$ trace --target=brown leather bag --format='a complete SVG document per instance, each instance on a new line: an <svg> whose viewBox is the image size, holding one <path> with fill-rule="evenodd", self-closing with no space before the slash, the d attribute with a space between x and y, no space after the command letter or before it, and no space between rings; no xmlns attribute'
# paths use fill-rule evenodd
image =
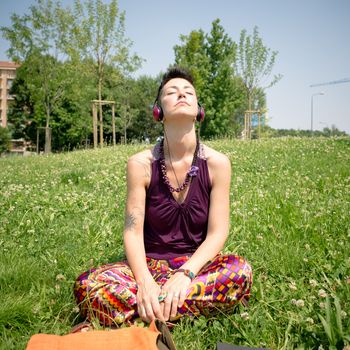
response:
<svg viewBox="0 0 350 350"><path fill-rule="evenodd" d="M110 350L176 350L176 348L167 325L159 320L155 320L150 324L149 328L138 327L134 326L115 330L97 330L80 333L69 334L61 336L46 334L36 334L31 337L27 345L26 350L103 350L107 349Z"/></svg>

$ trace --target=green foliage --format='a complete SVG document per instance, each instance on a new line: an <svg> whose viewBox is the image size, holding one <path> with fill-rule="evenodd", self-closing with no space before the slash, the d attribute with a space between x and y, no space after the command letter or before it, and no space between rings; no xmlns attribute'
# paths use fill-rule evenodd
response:
<svg viewBox="0 0 350 350"><path fill-rule="evenodd" d="M10 146L11 134L9 130L0 126L0 155L8 150Z"/></svg>
<svg viewBox="0 0 350 350"><path fill-rule="evenodd" d="M29 8L29 13L22 16L15 15L11 16L12 26L0 28L5 38L10 41L9 57L22 63L14 92L17 96L9 119L16 134L24 134L26 138L35 139L36 127L52 127L53 149L69 149L89 140L91 135L91 99L105 99L110 91L105 90L106 76L116 84L122 82L124 78L139 67L142 60L136 55L130 55L131 42L125 37L125 14L119 11L117 0L105 4L99 0L90 0L85 2L75 1L73 9L61 7L60 2L48 0L39 0ZM45 137L45 151L50 153L51 147L49 133ZM100 109L101 119L105 118Z"/></svg>
<svg viewBox="0 0 350 350"><path fill-rule="evenodd" d="M264 45L262 39L259 35L258 28L254 26L253 34L252 36L248 35L246 30L241 30L240 39L238 47L238 54L236 64L237 71L244 83L247 94L248 101L247 106L249 110L258 109L256 97L259 88L265 89L272 86L278 82L283 77L280 75L275 75L269 84L262 86L260 84L265 84L264 80L270 77L275 61L277 55L277 51L272 51Z"/></svg>
<svg viewBox="0 0 350 350"><path fill-rule="evenodd" d="M234 64L236 57L236 45L232 40L225 32L218 19L212 22L212 28L210 33L206 34L201 30L191 32L188 36L182 35L180 38L182 45L178 45L174 47L175 57L175 63L184 66L189 67L194 76L199 97L203 101L206 112L206 117L201 126L201 133L205 138L215 137L221 135L237 135L240 128L240 124L239 116L243 114L243 107L245 99L245 92L240 78L235 77Z"/></svg>
<svg viewBox="0 0 350 350"><path fill-rule="evenodd" d="M59 104L63 95L63 92L70 80L70 75L66 65L63 70L63 64L59 60L64 53L63 47L64 39L68 29L67 14L69 13L61 8L59 3L49 0L38 0L36 4L31 6L28 14L21 16L15 14L11 16L12 26L0 28L5 38L10 41L10 47L8 53L12 60L19 61L25 65L21 79L25 79L27 88L34 108L34 114L46 122L36 124L46 128L45 141L45 152L51 152L51 139L48 132L50 125L52 115Z"/></svg>
<svg viewBox="0 0 350 350"><path fill-rule="evenodd" d="M347 329L344 334L343 323L343 317L346 312L342 310L338 298L334 297L334 301L335 311L332 307L329 299L327 296L325 306L326 318L325 318L319 314L319 317L323 326L328 339L329 345L329 349L333 350L340 349L344 348L346 342L350 343L350 330Z"/></svg>
<svg viewBox="0 0 350 350"><path fill-rule="evenodd" d="M9 57L21 63L12 91L15 96L9 115L9 124L15 138L22 137L35 143L39 129L39 148L49 152L78 148L92 142L91 100L112 100L116 102L116 131L117 141L123 139L127 141L155 139L161 134L161 126L152 123L151 108L156 93L158 78L149 77L131 78L131 74L141 66L142 60L138 55L131 53L132 42L125 36L125 13L120 11L117 0L105 3L101 0L75 1L72 7L64 7L56 0L37 0L23 16L12 14L10 27L0 27L4 38L10 42ZM212 22L210 34L198 29L180 37L181 44L174 47L175 63L189 67L194 75L199 97L206 110L206 117L201 126L201 136L208 139L222 136L235 137L240 136L243 125L243 116L247 106L247 99L253 102L255 108L263 109L266 105L264 89L278 81L279 75L267 86L259 86L263 79L271 73L277 54L264 46L255 27L252 39L242 30L239 46L230 38L218 20ZM103 141L108 144L112 141L111 107L106 105L98 109L99 119L103 125ZM43 129L52 131L52 146L48 131L43 138Z"/></svg>
<svg viewBox="0 0 350 350"><path fill-rule="evenodd" d="M261 137L284 137L288 136L297 137L333 137L337 136L341 137L343 136L347 136L347 132L341 131L336 127L332 125L332 129L325 128L321 131L319 130L315 130L311 132L311 130L289 129L274 129L266 125L261 128ZM256 130L253 131L256 132Z"/></svg>
<svg viewBox="0 0 350 350"><path fill-rule="evenodd" d="M162 134L162 128L161 123L155 123L152 116L152 108L159 84L158 80L154 78L146 76L141 76L131 84L131 90L127 98L130 108L130 112L134 112L133 122L129 129L129 139L138 140L140 141L148 138L154 142L158 136ZM123 103L124 103L124 99L117 99Z"/></svg>
<svg viewBox="0 0 350 350"><path fill-rule="evenodd" d="M231 228L224 252L232 252L246 257L253 267L254 279L249 307L192 319L185 319L177 323L172 333L178 349L215 349L218 341L248 346L278 349L329 349L333 344L349 346L350 308L349 212L350 208L350 138L273 138L246 142L235 140L208 141L208 145L226 154L231 161L233 173L231 188ZM0 159L2 174L0 181L0 298L2 302L0 313L0 349L23 349L30 336L35 333L67 334L73 325L80 321L71 289L77 275L91 267L123 259L122 235L126 192L125 166L128 156L145 148L145 145L128 145L94 150L86 150L40 157L17 157Z"/></svg>
<svg viewBox="0 0 350 350"><path fill-rule="evenodd" d="M14 97L14 101L10 104L8 114L8 126L12 133L14 139L23 138L27 140L35 141L35 134L36 130L33 128L34 116L34 103L32 100L29 88L27 86L26 65L24 64L16 70L16 78L13 83L10 92L13 97Z"/></svg>
<svg viewBox="0 0 350 350"><path fill-rule="evenodd" d="M52 129L52 149L59 150L72 148L82 143L85 139L90 137L91 131L91 121L90 102L92 98L91 90L88 83L84 84L85 89L80 89L78 83L82 84L86 81L84 76L77 77L76 72L72 71L70 63L62 63L56 62L56 73L62 75L60 84L64 84L64 89L54 84L54 79L49 83L50 87L46 92L54 96L57 92L57 99L52 101L49 107L51 111L49 117L49 124ZM8 118L9 126L13 132L15 138L24 138L36 145L37 137L37 129L46 125L48 117L45 110L43 101L46 99L43 93L44 87L38 92L36 87L40 84L40 80L32 76L44 78L40 65L40 56L36 57L30 56L21 66L17 71L16 78L12 87L11 92L14 96L14 101L11 105ZM44 149L45 138L44 137L44 130L40 129L39 138L39 148ZM51 89L55 90L52 94Z"/></svg>
<svg viewBox="0 0 350 350"><path fill-rule="evenodd" d="M96 83L96 98L102 101L107 67L108 66L114 67L116 71L113 78L121 78L119 72L126 76L141 66L142 59L135 54L130 56L131 41L125 37L125 13L120 11L118 5L118 0L113 0L107 4L100 0L90 0L82 2L79 0L75 0L74 7L71 16L72 27L71 34L66 49L72 60L79 64L84 61L84 69L90 72L95 79ZM99 108L100 119L102 119L102 109Z"/></svg>

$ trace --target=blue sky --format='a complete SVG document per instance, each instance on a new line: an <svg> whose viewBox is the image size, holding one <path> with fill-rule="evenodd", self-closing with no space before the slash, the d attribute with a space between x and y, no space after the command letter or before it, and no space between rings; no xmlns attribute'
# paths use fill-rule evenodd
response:
<svg viewBox="0 0 350 350"><path fill-rule="evenodd" d="M279 128L310 129L311 115L311 95L324 91L324 95L318 95L313 97L314 117L314 129L321 129L326 126L334 125L350 134L350 82L341 84L329 85L311 88L311 84L335 81L350 77L350 0L252 0L248 1L228 0L179 0L172 2L161 0L119 0L119 7L126 12L126 35L134 42L133 50L146 60L138 74L156 75L174 61L174 45L179 44L179 36L200 29L209 32L213 21L218 17L227 34L235 41L239 40L240 31L245 28L250 34L256 24L266 46L279 52L273 73L284 75L279 83L266 91L269 123L272 127ZM0 25L10 25L9 17L11 13L24 14L35 0L0 1ZM7 60L6 51L9 44L0 37L0 60ZM61 0L62 5L71 4L72 0Z"/></svg>

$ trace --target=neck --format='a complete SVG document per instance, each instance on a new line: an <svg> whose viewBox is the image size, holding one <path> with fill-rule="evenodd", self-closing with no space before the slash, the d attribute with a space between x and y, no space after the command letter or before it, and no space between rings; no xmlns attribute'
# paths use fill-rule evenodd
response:
<svg viewBox="0 0 350 350"><path fill-rule="evenodd" d="M196 134L194 124L192 128L187 130L182 129L178 128L169 128L164 123L164 149L167 154L170 147L171 154L173 161L181 159L189 155L193 155L194 151L196 147Z"/></svg>

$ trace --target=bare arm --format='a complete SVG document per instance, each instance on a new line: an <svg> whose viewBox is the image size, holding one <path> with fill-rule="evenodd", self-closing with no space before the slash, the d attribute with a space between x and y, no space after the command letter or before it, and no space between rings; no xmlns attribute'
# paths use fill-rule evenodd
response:
<svg viewBox="0 0 350 350"><path fill-rule="evenodd" d="M124 234L124 243L127 259L135 278L138 287L137 298L138 310L140 317L146 321L150 321L155 318L163 319L158 300L160 292L160 288L153 279L147 267L145 250L144 246L143 229L145 210L146 189L150 179L150 163L145 152L134 156L129 159L127 167L127 186L128 190L127 195Z"/></svg>
<svg viewBox="0 0 350 350"><path fill-rule="evenodd" d="M181 267L197 274L206 263L218 254L223 247L228 235L229 229L229 199L231 175L231 167L229 159L225 156L215 151L211 158L208 157L208 165L212 184L212 188L210 198L210 202L207 237L187 262ZM165 319L176 316L177 307L181 307L186 297L187 288L190 283L190 279L182 273L175 273L165 285L163 289L169 292L170 297L165 300L163 311ZM172 298L179 293L179 299Z"/></svg>
<svg viewBox="0 0 350 350"><path fill-rule="evenodd" d="M210 198L210 202L207 237L188 261L182 267L188 269L197 274L206 263L218 254L223 247L227 238L229 230L229 211L230 205L229 200L231 176L231 165L229 159L225 156L221 154L217 154L208 161L209 170L212 184L212 188Z"/></svg>

